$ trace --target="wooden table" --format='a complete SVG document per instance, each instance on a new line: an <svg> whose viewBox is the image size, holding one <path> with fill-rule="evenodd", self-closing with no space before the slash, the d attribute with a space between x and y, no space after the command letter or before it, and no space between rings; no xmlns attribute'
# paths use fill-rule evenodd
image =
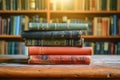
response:
<svg viewBox="0 0 120 80"><path fill-rule="evenodd" d="M5 63L5 62L0 64L0 77L4 79L5 77L6 79L13 78L11 79L15 78L19 79L21 78L27 80L25 79L31 80L29 79L42 80L40 79L50 80L52 79L59 80L63 79L68 80L77 80L75 79L80 80L82 79L87 80L101 80L99 79L103 80L103 79L107 80L107 79L114 80L120 80L120 56L92 56L91 64L89 65L30 65L23 63L25 64L19 63ZM100 78L104 78L102 79Z"/></svg>

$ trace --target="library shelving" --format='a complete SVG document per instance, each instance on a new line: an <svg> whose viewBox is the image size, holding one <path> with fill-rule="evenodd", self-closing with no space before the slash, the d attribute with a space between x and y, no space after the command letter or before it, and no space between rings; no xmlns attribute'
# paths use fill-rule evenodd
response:
<svg viewBox="0 0 120 80"><path fill-rule="evenodd" d="M98 80L102 79L109 80L119 80L120 78L120 24L120 0L0 0L0 78L4 80L5 79L15 78L18 79L22 79L27 80L25 79L36 80L40 79L49 80L60 80L65 78L67 80L81 80L79 79L86 80ZM27 48L24 43L25 41L21 36L21 32L28 29L28 23L32 21L34 21L39 18L40 22L43 23L50 23L54 22L58 23L60 22L71 23L69 22L76 23L88 23L89 25L88 31L87 35L83 35L82 38L83 36L85 43L86 41L85 46L92 46L93 48L93 53L91 63L90 65L27 65L28 57L27 53Z"/></svg>
<svg viewBox="0 0 120 80"><path fill-rule="evenodd" d="M25 23L24 24L24 27L28 26L27 24L34 19L33 15L34 16L38 15L40 19L41 18L46 20L41 21L43 22L51 23L52 22L63 22L64 19L66 19L65 23L66 22L89 22L89 20L91 25L90 30L91 30L89 35L89 33L85 36L83 36L86 42L107 42L120 43L119 40L120 42L120 7L118 3L120 2L119 0L101 0L97 1L93 0L65 0L67 1L61 0L28 0L22 1L24 0L0 0L0 27L1 31L3 29L2 25L7 26L6 23L7 25L6 21L7 21L12 18L11 17L12 15L13 21L13 25L10 26L13 26L14 24L14 17L15 19L17 18L13 16L25 16L21 18ZM24 41L21 37L19 32L19 35L13 34L6 34L1 33L0 36L0 40L24 42ZM101 28L100 27L103 25L106 25L106 23L103 21L103 24L101 21L105 18L107 18L109 25L106 26L110 28L108 28L105 30ZM116 25L116 30L111 31L111 25ZM102 33L103 30L106 34L104 35L94 34L97 33ZM100 17L100 22L100 23L96 24L97 22L94 21L98 20L98 22ZM100 29L102 31L96 30L96 27L98 30L98 26ZM115 18L117 22L112 22ZM84 3L82 4L80 6L80 3ZM5 24L2 24L2 20L3 22ZM17 28L16 26L13 27ZM12 3L11 1L12 1L14 2ZM23 24L23 23L21 23L19 24ZM116 33L114 34L111 33ZM27 19L26 17L27 15ZM5 23L4 21L5 20Z"/></svg>

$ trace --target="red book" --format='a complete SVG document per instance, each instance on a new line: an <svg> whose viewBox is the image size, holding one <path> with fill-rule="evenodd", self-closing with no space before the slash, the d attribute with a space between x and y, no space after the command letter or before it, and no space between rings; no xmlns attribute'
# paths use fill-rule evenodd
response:
<svg viewBox="0 0 120 80"><path fill-rule="evenodd" d="M104 36L108 36L107 31L108 33L108 18L102 18L102 35Z"/></svg>
<svg viewBox="0 0 120 80"><path fill-rule="evenodd" d="M90 55L30 55L30 59L28 60L28 64L90 64L91 59L90 61Z"/></svg>
<svg viewBox="0 0 120 80"><path fill-rule="evenodd" d="M92 53L92 48L90 47L49 47L35 46L30 46L32 47L28 47L28 54L31 55L45 54L56 55L60 55L58 54L63 55L91 55Z"/></svg>

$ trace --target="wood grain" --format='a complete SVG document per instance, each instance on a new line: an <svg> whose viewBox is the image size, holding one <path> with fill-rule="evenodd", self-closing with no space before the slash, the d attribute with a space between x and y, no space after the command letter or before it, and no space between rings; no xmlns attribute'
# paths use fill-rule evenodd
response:
<svg viewBox="0 0 120 80"><path fill-rule="evenodd" d="M26 65L14 64L10 65L10 64L6 66L5 64L4 64L0 66L0 77L11 78L47 78L45 77L50 78L120 78L120 68L115 68L102 66L88 65Z"/></svg>

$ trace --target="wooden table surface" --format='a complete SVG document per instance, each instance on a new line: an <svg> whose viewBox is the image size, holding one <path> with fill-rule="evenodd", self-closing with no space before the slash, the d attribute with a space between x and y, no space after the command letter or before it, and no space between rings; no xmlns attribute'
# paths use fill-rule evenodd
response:
<svg viewBox="0 0 120 80"><path fill-rule="evenodd" d="M30 65L23 63L25 64L19 63L5 63L7 62L0 63L0 78L32 78L30 79L35 78L71 78L69 79L78 78L76 79L81 78L87 78L85 79L92 78L98 78L111 79L115 78L119 80L120 80L120 56L92 56L91 63L90 65Z"/></svg>

